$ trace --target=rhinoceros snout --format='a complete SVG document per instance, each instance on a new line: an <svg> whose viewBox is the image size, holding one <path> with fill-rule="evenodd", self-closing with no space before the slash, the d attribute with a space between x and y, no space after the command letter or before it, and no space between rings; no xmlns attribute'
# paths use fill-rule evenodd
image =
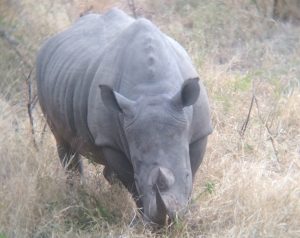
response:
<svg viewBox="0 0 300 238"><path fill-rule="evenodd" d="M167 218L173 220L177 217L182 216L183 212L183 208L181 204L171 192L172 186L175 182L175 177L171 170L163 167L156 167L151 172L151 178L155 195L151 200L149 206L148 214L145 214L148 219L150 218L151 221L161 225L165 224Z"/></svg>
<svg viewBox="0 0 300 238"><path fill-rule="evenodd" d="M179 217L182 217L185 212L185 207L182 207L175 198L171 195L165 194L160 191L158 187L159 186L155 186L155 196L150 205L149 214L145 214L146 216L145 215L146 220L150 220L155 223L161 225L163 225L167 223L167 221L172 221Z"/></svg>

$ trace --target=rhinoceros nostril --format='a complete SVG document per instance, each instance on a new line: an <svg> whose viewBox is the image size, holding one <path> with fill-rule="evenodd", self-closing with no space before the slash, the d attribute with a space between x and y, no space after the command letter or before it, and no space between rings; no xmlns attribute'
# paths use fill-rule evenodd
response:
<svg viewBox="0 0 300 238"><path fill-rule="evenodd" d="M161 166L158 170L158 174L156 182L156 184L160 190L160 191L164 191L168 189L174 184L175 180L175 178L173 174L170 170L166 168L161 168Z"/></svg>

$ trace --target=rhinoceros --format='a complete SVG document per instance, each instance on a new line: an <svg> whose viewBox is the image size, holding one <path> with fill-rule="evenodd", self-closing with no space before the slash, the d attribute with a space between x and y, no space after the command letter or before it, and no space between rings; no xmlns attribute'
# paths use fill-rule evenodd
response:
<svg viewBox="0 0 300 238"><path fill-rule="evenodd" d="M159 30L154 24L145 18L134 19L118 9L112 9L102 15L91 13L80 18L70 27L47 40L39 51L37 59L37 85L39 102L48 124L56 140L58 154L62 164L67 171L83 172L80 155L104 166L103 175L109 182L115 177L120 180L132 195L145 220L159 224L163 224L168 216L171 220L183 214L187 207L191 195L194 177L206 151L207 139L212 130L207 93L187 53L179 43Z"/></svg>

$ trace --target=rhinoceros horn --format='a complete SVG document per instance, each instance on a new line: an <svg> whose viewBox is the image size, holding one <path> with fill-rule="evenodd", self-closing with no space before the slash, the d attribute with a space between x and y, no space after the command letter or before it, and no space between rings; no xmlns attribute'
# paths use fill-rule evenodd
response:
<svg viewBox="0 0 300 238"><path fill-rule="evenodd" d="M154 219L156 223L161 224L165 224L166 220L167 212L167 208L164 202L158 186L158 185L155 186L156 190L156 201L157 211L156 218Z"/></svg>
<svg viewBox="0 0 300 238"><path fill-rule="evenodd" d="M156 184L158 187L160 191L165 191L169 189L174 183L175 182L175 178L173 174L170 170L161 167L158 171L158 175L157 177Z"/></svg>
<svg viewBox="0 0 300 238"><path fill-rule="evenodd" d="M156 198L156 215L154 219L156 223L163 224L166 222L166 218L167 214L171 218L175 211L172 211L172 205L167 203L170 201L164 199L161 193L161 192L165 191L164 192L168 191L170 187L174 184L175 180L175 178L172 172L166 168L160 167L157 172L157 177L155 186Z"/></svg>

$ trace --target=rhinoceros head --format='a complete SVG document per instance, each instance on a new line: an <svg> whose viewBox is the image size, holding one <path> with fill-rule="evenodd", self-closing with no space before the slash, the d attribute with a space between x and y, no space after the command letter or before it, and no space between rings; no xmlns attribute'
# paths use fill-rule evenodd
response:
<svg viewBox="0 0 300 238"><path fill-rule="evenodd" d="M165 95L153 96L149 97L145 96L135 101L133 101L108 88L102 88L102 98L107 107L112 107L123 114L123 127L128 144L132 164L134 172L135 184L140 197L142 201L144 214L145 219L161 224L165 222L167 214L171 219L183 213L189 199L192 189L192 175L189 154L189 134L191 119L191 110L190 106L196 102L200 92L200 88L197 79L189 79L184 82L181 88L176 94L171 97Z"/></svg>

